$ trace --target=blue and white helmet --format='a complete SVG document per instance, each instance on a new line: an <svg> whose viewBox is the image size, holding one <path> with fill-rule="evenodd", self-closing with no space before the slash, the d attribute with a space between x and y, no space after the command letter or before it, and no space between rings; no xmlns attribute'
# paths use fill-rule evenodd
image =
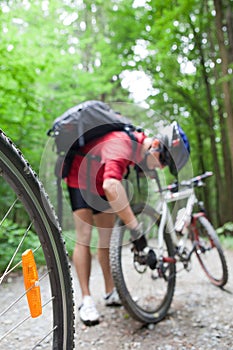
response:
<svg viewBox="0 0 233 350"><path fill-rule="evenodd" d="M187 137L185 133L180 126L175 120L173 123L168 126L164 128L160 134L155 137L160 141L159 152L160 150L160 164L169 166L170 172L176 177L178 173L188 161L190 153L190 145Z"/></svg>

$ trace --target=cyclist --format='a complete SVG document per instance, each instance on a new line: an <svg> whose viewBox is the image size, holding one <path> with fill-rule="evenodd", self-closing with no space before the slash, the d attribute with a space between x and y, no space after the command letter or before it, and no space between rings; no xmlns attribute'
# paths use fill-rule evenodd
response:
<svg viewBox="0 0 233 350"><path fill-rule="evenodd" d="M119 297L115 289L111 273L109 259L109 242L116 214L131 231L134 249L142 254L148 255L147 243L139 224L130 206L125 189L122 182L128 166L133 166L137 164L146 172L156 167L161 168L168 165L173 175L182 168L189 158L189 144L186 136L177 123L174 122L165 129L163 133L154 138L149 138L142 132L134 132L135 142L131 139L127 133L114 131L90 142L82 148L80 154L76 154L66 180L77 234L77 239L73 254L73 261L78 275L82 296L82 303L79 309L79 316L83 323L90 326L98 324L100 317L91 294L89 283L91 268L91 259L90 244L92 228L95 223L99 236L98 249L98 258L103 274L105 286L105 302L106 306L120 305Z"/></svg>

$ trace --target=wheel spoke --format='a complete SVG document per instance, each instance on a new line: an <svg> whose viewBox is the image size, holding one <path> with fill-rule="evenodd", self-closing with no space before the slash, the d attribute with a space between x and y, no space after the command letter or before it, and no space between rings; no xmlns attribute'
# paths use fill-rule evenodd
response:
<svg viewBox="0 0 233 350"><path fill-rule="evenodd" d="M204 217L200 217L197 222L197 226L196 235L198 235L198 238L196 246L196 255L201 266L206 275L213 284L220 287L224 286L227 282L228 278L228 271L226 262L224 254L215 230L208 220Z"/></svg>
<svg viewBox="0 0 233 350"><path fill-rule="evenodd" d="M0 348L18 348L23 346L25 350L34 349L38 346L59 350L74 349L74 340L73 290L69 264L59 226L55 214L42 185L29 165L10 140L9 140L0 129L0 163L1 181L0 185L6 195L6 200L1 208L0 230L1 258L0 297L1 301L0 314L1 325L0 334ZM34 301L27 304L28 294L36 292L40 291L42 307L40 314L35 312ZM27 251L33 252L35 262L33 266L30 261L24 265L26 275L22 274L22 254L25 259ZM35 279L30 275L31 267L34 267ZM25 276L29 277L30 284L26 284ZM52 340L48 342L48 337Z"/></svg>
<svg viewBox="0 0 233 350"><path fill-rule="evenodd" d="M175 287L176 269L175 261L173 257L174 253L172 243L169 235L164 235L163 249L164 259L161 263L158 261L154 270L149 267L140 256L135 260L134 255L130 248L132 248L125 243L129 241L130 233L125 227L119 223L114 228L111 241L110 255L114 281L123 304L133 318L144 323L155 323L161 321L166 315L172 300ZM146 206L134 211L138 220L143 226L143 230L146 234L147 242L148 246L158 260L161 249L158 243L158 230L157 226L158 218L155 211L151 208Z"/></svg>
<svg viewBox="0 0 233 350"><path fill-rule="evenodd" d="M25 232L23 236L19 242L19 243L12 256L10 261L7 266L3 274L0 279L0 285L8 273L12 264L13 260L14 262L15 257L19 251L24 241L27 236L30 229L32 225L32 223L30 223ZM18 264L17 265L18 267Z"/></svg>

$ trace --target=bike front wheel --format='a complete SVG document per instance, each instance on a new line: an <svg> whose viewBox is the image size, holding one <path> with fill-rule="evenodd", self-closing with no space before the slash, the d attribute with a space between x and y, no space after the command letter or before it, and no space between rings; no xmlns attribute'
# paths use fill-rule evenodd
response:
<svg viewBox="0 0 233 350"><path fill-rule="evenodd" d="M171 263L165 262L171 260L174 256L173 245L169 234L164 233L163 244L163 274L160 268L159 260L157 263L157 267L152 271L149 266L139 265L134 261L134 254L131 249L130 236L130 232L119 219L113 230L110 247L110 254L112 271L114 282L122 302L126 309L133 318L143 323L156 323L160 321L166 316L172 301L175 288L176 272L175 262ZM139 222L143 224L143 231L146 236L149 248L153 249L158 259L160 253L158 248L158 232L159 216L153 208L143 205L138 205L133 208L134 213L137 217Z"/></svg>
<svg viewBox="0 0 233 350"><path fill-rule="evenodd" d="M1 204L0 235L0 298L1 302L0 311L1 328L0 333L0 348L4 350L21 348L26 349L34 349L61 350L74 349L74 311L72 281L70 273L70 268L61 233L54 211L38 178L20 152L1 130L0 132L0 187L3 200ZM22 270L22 258L28 251L33 252L35 264L31 261L28 262ZM42 310L35 315L35 305L39 310L40 301ZM36 294L38 287L41 292ZM28 288L28 283L28 279L31 284Z"/></svg>
<svg viewBox="0 0 233 350"><path fill-rule="evenodd" d="M228 279L228 270L226 261L223 250L216 232L214 228L207 218L203 216L196 218L196 225L193 236L193 240L195 240L195 246L196 244L195 252L199 262L210 282L219 287L223 287L227 283Z"/></svg>

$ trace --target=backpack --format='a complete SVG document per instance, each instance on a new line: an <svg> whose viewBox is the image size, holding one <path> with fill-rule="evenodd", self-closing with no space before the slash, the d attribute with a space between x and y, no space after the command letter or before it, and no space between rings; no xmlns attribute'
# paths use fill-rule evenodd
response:
<svg viewBox="0 0 233 350"><path fill-rule="evenodd" d="M142 131L134 126L133 126L129 120L113 110L104 102L91 100L77 105L71 108L55 120L50 130L48 130L47 135L55 139L56 150L58 155L55 167L55 174L57 178L58 216L61 224L62 218L62 196L61 179L67 177L75 154L82 154L79 149L89 142L106 134L113 131L122 131L127 133L133 141L136 141L133 131ZM133 153L137 143L133 142Z"/></svg>

